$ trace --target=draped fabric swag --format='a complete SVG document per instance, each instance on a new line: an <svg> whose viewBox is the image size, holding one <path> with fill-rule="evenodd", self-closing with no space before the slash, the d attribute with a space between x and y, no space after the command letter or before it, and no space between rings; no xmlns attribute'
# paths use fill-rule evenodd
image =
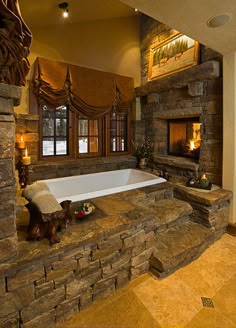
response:
<svg viewBox="0 0 236 328"><path fill-rule="evenodd" d="M40 57L38 57L35 64L33 80L34 84L34 91L40 102L44 102L54 107L57 107L63 104L69 104L72 109L89 118L97 118L102 116L110 111L114 110L120 112L127 111L130 107L135 95L134 90L134 83L133 78L87 68L61 62L53 61Z"/></svg>

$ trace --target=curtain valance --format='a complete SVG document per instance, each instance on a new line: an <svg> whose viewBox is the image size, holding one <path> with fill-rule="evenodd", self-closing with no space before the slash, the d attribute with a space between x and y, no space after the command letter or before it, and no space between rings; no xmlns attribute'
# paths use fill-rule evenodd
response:
<svg viewBox="0 0 236 328"><path fill-rule="evenodd" d="M134 83L133 78L87 68L61 62L53 61L40 57L38 57L35 64L33 80L34 84L34 90L40 101L42 101L53 106L59 106L63 104L70 104L72 108L87 117L98 117L103 115L112 110L121 111L126 111L130 107L135 95L134 90Z"/></svg>

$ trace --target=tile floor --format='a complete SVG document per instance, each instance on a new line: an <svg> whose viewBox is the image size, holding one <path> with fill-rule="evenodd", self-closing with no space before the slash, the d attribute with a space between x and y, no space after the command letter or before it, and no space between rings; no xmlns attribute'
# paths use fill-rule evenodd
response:
<svg viewBox="0 0 236 328"><path fill-rule="evenodd" d="M221 239L216 242L202 254L200 258L166 278L162 279L158 279L150 273L143 275L129 283L129 285L116 292L105 300L99 301L74 317L69 321L58 325L58 328L126 328L180 328L184 327L189 328L236 328L236 238L224 233ZM207 306L202 306L204 301Z"/></svg>

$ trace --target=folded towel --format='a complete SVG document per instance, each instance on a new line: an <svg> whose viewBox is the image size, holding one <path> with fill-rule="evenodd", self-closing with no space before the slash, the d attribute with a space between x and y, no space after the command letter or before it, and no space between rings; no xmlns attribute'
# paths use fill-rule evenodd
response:
<svg viewBox="0 0 236 328"><path fill-rule="evenodd" d="M51 193L46 183L40 182L35 182L32 184L27 186L24 190L22 194L22 196L26 198L29 201L35 204L40 212L43 214L50 214L59 211L63 211L63 209L56 199Z"/></svg>

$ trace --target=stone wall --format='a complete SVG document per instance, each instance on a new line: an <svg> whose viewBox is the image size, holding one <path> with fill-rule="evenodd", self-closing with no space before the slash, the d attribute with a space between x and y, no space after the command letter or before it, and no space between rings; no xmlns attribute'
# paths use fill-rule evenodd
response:
<svg viewBox="0 0 236 328"><path fill-rule="evenodd" d="M16 225L15 221L16 217L16 183L14 175L15 168L14 167L15 132L14 105L19 104L21 93L21 88L1 83L0 86L0 262L6 261L8 260L17 254L17 246Z"/></svg>
<svg viewBox="0 0 236 328"><path fill-rule="evenodd" d="M142 85L136 89L136 95L141 97L141 104L142 108L141 119L145 128L144 136L152 138L154 145L154 154L156 157L161 156L167 156L168 125L167 120L172 118L199 117L201 123L201 139L202 137L199 165L199 174L203 172L207 174L212 182L221 185L222 175L222 143L223 133L222 128L223 118L222 114L223 110L222 95L221 56L217 53L203 46L200 46L200 61L199 65L193 67L152 81L148 81L148 71L151 45L156 41L158 34L161 41L172 34L172 29L147 16L143 15L141 27L141 67ZM137 134L136 141L141 137ZM163 168L163 162L159 166ZM138 125L143 125L139 121ZM158 158L156 162L158 167ZM178 173L178 169L174 170Z"/></svg>
<svg viewBox="0 0 236 328"><path fill-rule="evenodd" d="M28 152L31 157L32 163L34 163L38 161L39 153L39 117L38 115L26 114L18 114L14 117L16 117L16 165L17 163L21 154L21 150L18 149L17 144L20 140L21 136L23 136L25 142L28 150Z"/></svg>

